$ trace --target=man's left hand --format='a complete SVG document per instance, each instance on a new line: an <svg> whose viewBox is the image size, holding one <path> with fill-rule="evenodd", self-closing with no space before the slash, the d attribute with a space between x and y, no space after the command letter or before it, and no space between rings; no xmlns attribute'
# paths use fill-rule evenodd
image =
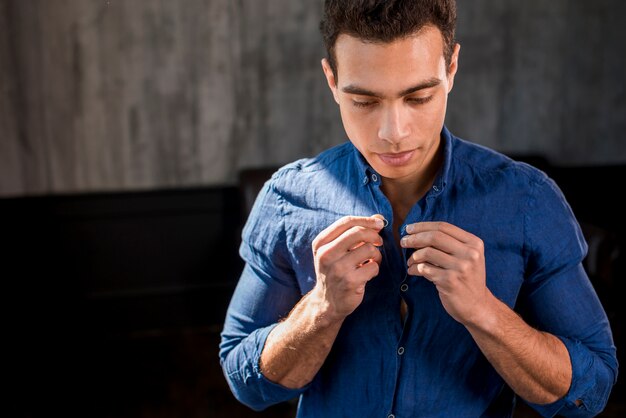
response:
<svg viewBox="0 0 626 418"><path fill-rule="evenodd" d="M463 324L468 325L479 321L492 296L486 285L484 249L483 241L474 235L448 223L442 222L421 222L407 225L406 230L408 234L401 241L401 247L406 248L412 248L416 250L408 260L408 271L410 275L422 276L433 283L436 287L443 305L447 312L456 320Z"/></svg>

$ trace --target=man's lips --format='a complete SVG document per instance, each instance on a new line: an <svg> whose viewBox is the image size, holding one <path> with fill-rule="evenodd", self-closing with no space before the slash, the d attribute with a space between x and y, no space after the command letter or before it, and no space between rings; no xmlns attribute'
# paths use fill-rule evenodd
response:
<svg viewBox="0 0 626 418"><path fill-rule="evenodd" d="M392 166L402 166L408 163L411 159L415 151L415 150L408 151L399 153L387 153L377 154L380 159L386 164Z"/></svg>

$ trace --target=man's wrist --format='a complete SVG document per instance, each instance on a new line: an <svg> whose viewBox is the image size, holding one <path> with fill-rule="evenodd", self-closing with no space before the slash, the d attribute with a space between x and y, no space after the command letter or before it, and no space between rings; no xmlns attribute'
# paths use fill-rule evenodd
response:
<svg viewBox="0 0 626 418"><path fill-rule="evenodd" d="M304 302L307 306L305 308L311 316L315 326L321 329L334 326L341 325L345 319L345 315L342 315L333 308L332 304L319 293L315 287L310 293L305 296Z"/></svg>
<svg viewBox="0 0 626 418"><path fill-rule="evenodd" d="M477 304L476 308L473 312L463 323L466 328L489 334L493 334L499 330L498 322L500 318L502 307L502 302L497 299L487 288L484 300Z"/></svg>

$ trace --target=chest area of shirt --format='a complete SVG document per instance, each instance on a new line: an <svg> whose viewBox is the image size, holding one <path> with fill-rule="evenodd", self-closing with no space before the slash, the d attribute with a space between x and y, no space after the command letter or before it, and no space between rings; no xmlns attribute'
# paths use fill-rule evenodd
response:
<svg viewBox="0 0 626 418"><path fill-rule="evenodd" d="M473 213L468 213L458 210L427 210L420 217L412 213L401 223L390 223L379 233L383 238L383 246L380 250L383 256L380 267L379 280L372 280L371 286L380 290L398 290L404 280L425 279L407 275L407 260L414 250L400 248L398 240L407 233L402 229L406 224L416 222L448 222L477 236L484 241L486 276L488 288L499 298L512 307L523 281L524 272L523 245L523 225L514 217L502 216L498 218L482 219ZM293 266L303 294L311 290L316 283L314 262L311 245L316 236L335 221L344 216L370 216L375 213L380 213L380 208L360 203L356 205L350 204L350 209L358 208L356 212L341 210L341 206L334 210L299 210L292 213L288 221L287 238L293 262ZM413 293L402 294L409 299Z"/></svg>

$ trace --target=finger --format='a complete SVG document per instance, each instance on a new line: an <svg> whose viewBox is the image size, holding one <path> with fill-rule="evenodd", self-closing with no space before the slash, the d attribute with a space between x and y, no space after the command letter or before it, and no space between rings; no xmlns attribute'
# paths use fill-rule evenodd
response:
<svg viewBox="0 0 626 418"><path fill-rule="evenodd" d="M476 236L456 226L446 222L418 222L406 226L406 232L409 234L414 234L431 231L438 231L448 235L463 243L470 243L476 239Z"/></svg>
<svg viewBox="0 0 626 418"><path fill-rule="evenodd" d="M379 250L372 244L367 243L349 253L345 253L340 257L332 261L328 262L328 259L322 261L329 265L333 265L334 270L341 272L343 274L351 272L361 267L370 262L380 263L382 260L382 256Z"/></svg>
<svg viewBox="0 0 626 418"><path fill-rule="evenodd" d="M380 251L376 247L370 243L367 243L350 252L341 258L340 262L345 263L351 266L355 269L361 268L370 262L374 262L380 264L382 260L382 256Z"/></svg>
<svg viewBox="0 0 626 418"><path fill-rule="evenodd" d="M418 232L414 234L410 234L405 236L401 239L400 243L403 248L413 248L418 249L428 247L436 248L449 254L457 254L463 251L463 248L467 245L448 234L438 230L430 230L428 231Z"/></svg>
<svg viewBox="0 0 626 418"><path fill-rule="evenodd" d="M353 280L357 282L367 282L377 275L378 275L381 262L382 262L382 254L374 247L372 252L369 254L370 258L365 259L356 266L356 269L352 275ZM358 260L368 256L368 254L351 254L346 257L346 262L350 262L350 265L354 265L355 260Z"/></svg>
<svg viewBox="0 0 626 418"><path fill-rule="evenodd" d="M421 276L434 283L435 285L444 276L445 270L437 266L427 263L423 262L421 263L414 264L409 267L408 272L409 275L417 276Z"/></svg>
<svg viewBox="0 0 626 418"><path fill-rule="evenodd" d="M321 246L333 241L342 234L352 227L359 226L372 229L378 232L384 227L385 222L377 217L367 217L348 216L341 218L332 224L317 235L313 242L313 247L314 251Z"/></svg>
<svg viewBox="0 0 626 418"><path fill-rule="evenodd" d="M379 265L382 260L382 256L379 250L371 244L366 244L352 252L345 254L343 258L337 261L330 266L331 277L342 278L345 284L352 288L360 288L364 289L366 283L378 274L379 270Z"/></svg>
<svg viewBox="0 0 626 418"><path fill-rule="evenodd" d="M438 249L431 247L427 247L416 250L408 259L407 264L409 267L413 265L425 263L439 267L443 269L455 269L458 263L458 259L451 255Z"/></svg>
<svg viewBox="0 0 626 418"><path fill-rule="evenodd" d="M346 254L359 248L368 243L377 246L381 246L383 242L381 237L377 232L371 229L358 226L350 229L333 241L314 250L314 256L317 257L325 263L331 263L335 262L341 258Z"/></svg>
<svg viewBox="0 0 626 418"><path fill-rule="evenodd" d="M364 294L367 283L379 274L379 263L371 262L364 265L364 266L353 272L351 276L350 287L352 289L359 294Z"/></svg>
<svg viewBox="0 0 626 418"><path fill-rule="evenodd" d="M368 282L379 274L380 268L379 264L375 262L371 262L366 264L361 267L355 272L356 276L355 280L356 280L362 284L359 289L362 293L365 289L365 286Z"/></svg>
<svg viewBox="0 0 626 418"><path fill-rule="evenodd" d="M385 227L389 224L388 222L382 214L375 214L371 216L374 218L381 219L383 222L384 227Z"/></svg>
<svg viewBox="0 0 626 418"><path fill-rule="evenodd" d="M382 238L377 231L359 226L360 227L354 227L345 232L331 243L330 244L336 247L338 251L345 251L345 252L353 250L359 247L365 243L370 243L379 246L383 245L383 241Z"/></svg>

